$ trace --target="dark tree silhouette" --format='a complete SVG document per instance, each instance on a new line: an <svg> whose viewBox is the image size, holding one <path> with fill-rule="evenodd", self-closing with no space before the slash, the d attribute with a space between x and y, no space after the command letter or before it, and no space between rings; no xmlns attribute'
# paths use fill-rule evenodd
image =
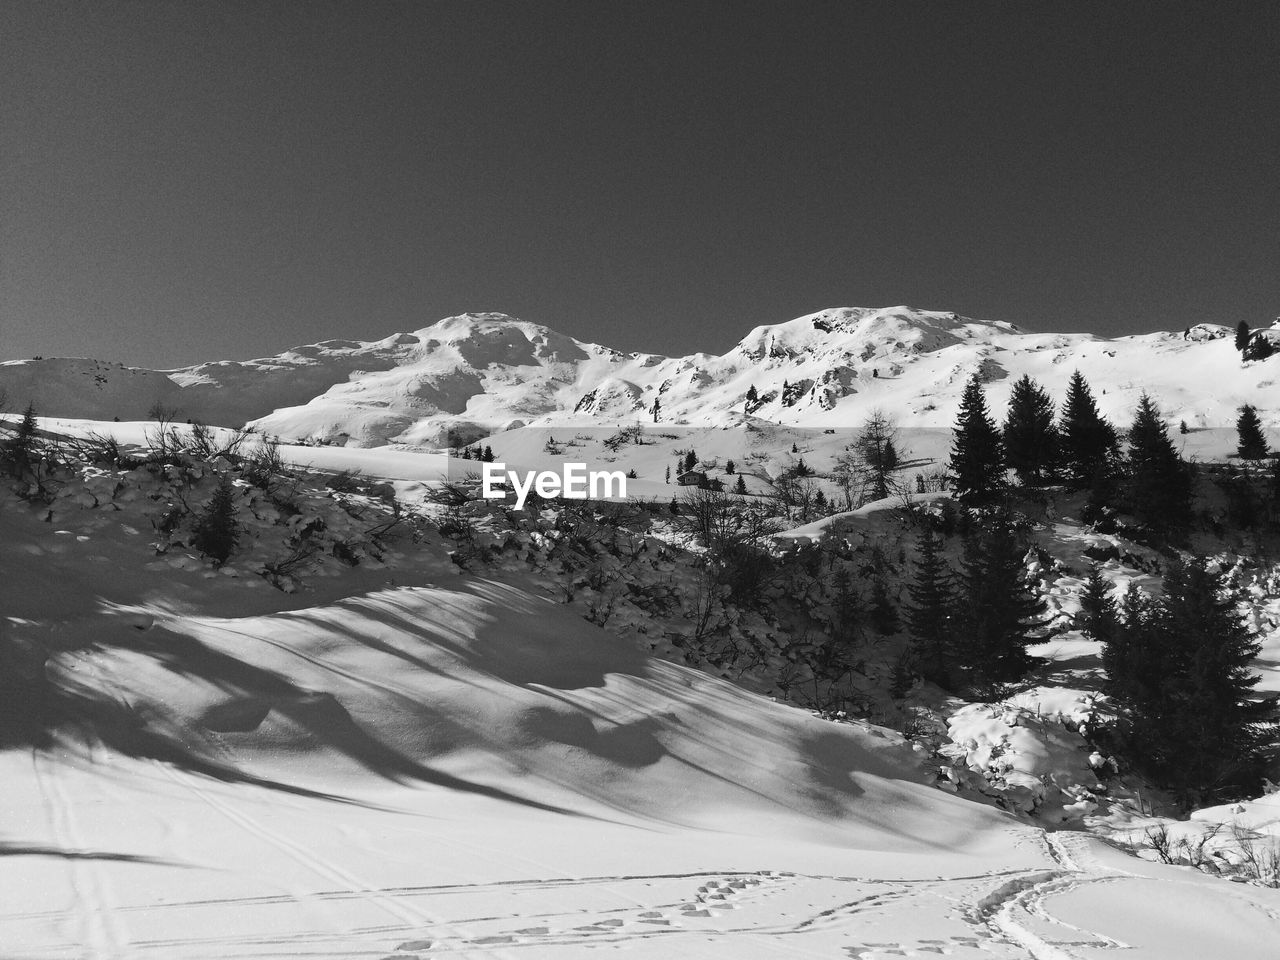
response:
<svg viewBox="0 0 1280 960"><path fill-rule="evenodd" d="M1242 408L1236 424L1238 435L1238 454L1241 459L1250 460L1265 459L1269 454L1269 449L1256 408L1246 403Z"/></svg>
<svg viewBox="0 0 1280 960"><path fill-rule="evenodd" d="M1133 589L1126 597L1116 637L1108 651L1108 691L1116 703L1119 718L1108 728L1118 750L1132 766L1175 794L1186 808L1213 798L1223 799L1259 788L1266 753L1277 744L1277 709L1274 697L1258 698L1253 689L1260 678L1250 671L1259 647L1237 610L1238 596L1228 589L1224 574L1212 572L1202 557L1184 561L1175 561L1165 575L1163 597L1157 601L1141 599Z"/></svg>
<svg viewBox="0 0 1280 960"><path fill-rule="evenodd" d="M954 491L961 503L978 504L991 502L1005 487L1005 465L1000 435L988 412L980 377L975 373L968 382L962 395L960 409L954 429L950 465Z"/></svg>
<svg viewBox="0 0 1280 960"><path fill-rule="evenodd" d="M955 662L952 624L954 596L953 574L941 556L941 541L932 530L926 528L917 537L914 576L908 587L909 604L905 613L908 630L917 654L915 658L921 673L926 679L947 687L954 685L953 673Z"/></svg>
<svg viewBox="0 0 1280 960"><path fill-rule="evenodd" d="M1088 384L1078 369L1070 379L1067 396L1062 411L1062 420L1059 433L1062 464L1073 484L1082 489L1090 486L1101 471L1109 471L1118 449L1118 442L1115 430L1099 413Z"/></svg>
<svg viewBox="0 0 1280 960"><path fill-rule="evenodd" d="M995 515L976 525L965 539L962 567L958 580L958 601L955 612L956 630L956 659L962 676L971 688L984 695L997 695L1004 686L1024 677L1033 663L1025 648L1034 642L1031 632L1042 623L1043 603L1037 591L1025 576L1023 561L1027 548L1009 516Z"/></svg>
<svg viewBox="0 0 1280 960"><path fill-rule="evenodd" d="M1100 570L1095 566L1086 582L1080 598L1081 606L1080 628L1091 640L1106 643L1114 639L1118 621L1118 607L1111 595L1109 583L1101 576Z"/></svg>
<svg viewBox="0 0 1280 960"><path fill-rule="evenodd" d="M219 564L226 562L239 542L239 526L236 519L235 491L230 474L223 474L211 498L195 524L192 545Z"/></svg>
<svg viewBox="0 0 1280 960"><path fill-rule="evenodd" d="M1243 354L1248 347L1250 338L1250 329L1249 324L1242 319L1237 326L1235 334L1235 348Z"/></svg>
<svg viewBox="0 0 1280 960"><path fill-rule="evenodd" d="M1055 471L1059 447L1053 402L1041 386L1025 374L1014 385L1003 430L1003 441L1007 465L1013 469L1023 484L1038 484L1051 476Z"/></svg>
<svg viewBox="0 0 1280 960"><path fill-rule="evenodd" d="M1139 401L1133 426L1128 433L1129 447L1125 467L1122 495L1125 506L1143 528L1162 537L1176 541L1184 534L1191 521L1192 493L1190 472L1174 446L1156 403L1145 392Z"/></svg>

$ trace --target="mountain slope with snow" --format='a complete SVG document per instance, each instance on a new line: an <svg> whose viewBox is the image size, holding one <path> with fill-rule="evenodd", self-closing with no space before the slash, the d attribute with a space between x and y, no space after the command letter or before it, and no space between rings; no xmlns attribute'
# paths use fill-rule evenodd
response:
<svg viewBox="0 0 1280 960"><path fill-rule="evenodd" d="M35 360L0 363L0 385L12 410L32 402L47 416L140 420L158 404L185 418L232 426L250 423L270 435L360 445L443 446L451 436L465 441L517 426L600 426L651 419L656 401L661 421L703 426L735 426L755 418L806 427L851 426L877 407L913 427L946 427L953 421L964 382L976 371L984 375L994 409L1002 409L1013 381L1028 373L1060 398L1074 369L1086 373L1104 413L1123 423L1144 390L1157 398L1167 419L1194 427L1229 427L1241 403L1255 403L1270 426L1280 426L1280 410L1268 409L1267 398L1280 373L1280 358L1242 363L1228 327L1202 323L1181 333L1158 333L1110 339L1087 334L1035 334L1008 322L966 319L953 313L896 308L834 308L775 325L757 327L725 354L670 357L614 351L499 314L467 314L373 342L330 340L259 360L215 362L163 373L88 360ZM747 392L754 386L758 400L748 405Z"/></svg>

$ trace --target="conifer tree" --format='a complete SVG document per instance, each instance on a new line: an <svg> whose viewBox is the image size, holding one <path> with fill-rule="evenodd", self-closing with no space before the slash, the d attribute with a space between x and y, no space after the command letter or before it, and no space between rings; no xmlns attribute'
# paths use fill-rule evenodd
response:
<svg viewBox="0 0 1280 960"><path fill-rule="evenodd" d="M1053 402L1041 386L1025 374L1014 384L1007 415L1003 428L1003 440L1007 465L1015 471L1020 481L1026 486L1042 482L1054 472L1058 453L1058 441Z"/></svg>
<svg viewBox="0 0 1280 960"><path fill-rule="evenodd" d="M735 493L744 495L748 492L745 484L744 477L740 474L738 474L735 486Z"/></svg>
<svg viewBox="0 0 1280 960"><path fill-rule="evenodd" d="M896 424L881 409L872 409L852 445L857 455L851 462L851 471L863 481L865 498L869 500L884 499L890 495L892 473L897 469L899 457L895 444L899 434Z"/></svg>
<svg viewBox="0 0 1280 960"><path fill-rule="evenodd" d="M870 604L870 621L873 628L881 635L888 635L894 633L900 626L896 608L891 600L885 578L878 574L873 577Z"/></svg>
<svg viewBox="0 0 1280 960"><path fill-rule="evenodd" d="M1115 647L1108 658L1108 691L1116 702L1120 718L1110 727L1119 749L1131 764L1191 806L1210 797L1258 788L1264 752L1276 745L1276 699L1255 697L1253 690L1260 678L1250 670L1260 645L1246 627L1237 609L1238 597L1228 589L1224 575L1210 570L1202 557L1172 564L1164 579L1164 595L1158 602L1126 600Z"/></svg>
<svg viewBox="0 0 1280 960"><path fill-rule="evenodd" d="M229 473L224 473L207 505L195 524L192 545L218 563L225 563L239 542L239 527L236 519L237 511L234 500L235 496L234 487Z"/></svg>
<svg viewBox="0 0 1280 960"><path fill-rule="evenodd" d="M907 627L916 650L921 672L927 679L945 686L952 686L951 672L954 659L952 624L954 595L953 574L941 556L941 541L932 529L925 528L917 537L913 580L908 585L909 604L906 611Z"/></svg>
<svg viewBox="0 0 1280 960"><path fill-rule="evenodd" d="M1157 405L1145 392L1140 399L1133 426L1128 433L1129 446L1122 493L1127 509L1145 529L1166 538L1177 540L1191 523L1191 477L1186 465L1174 447Z"/></svg>
<svg viewBox="0 0 1280 960"><path fill-rule="evenodd" d="M486 445L483 449L481 460L484 462L492 463L495 459L491 446Z"/></svg>
<svg viewBox="0 0 1280 960"><path fill-rule="evenodd" d="M1269 448L1262 430L1262 425L1255 407L1246 403L1242 408L1236 424L1238 435L1238 454L1241 459L1250 460L1265 459L1269 454Z"/></svg>
<svg viewBox="0 0 1280 960"><path fill-rule="evenodd" d="M958 579L955 651L961 674L976 691L986 694L996 694L1003 685L1021 679L1030 668L1032 662L1025 648L1034 641L1030 633L1040 624L1044 605L1033 585L1026 580L1023 563L1026 547L1009 516L995 515L973 528L965 538L962 567Z"/></svg>
<svg viewBox="0 0 1280 960"><path fill-rule="evenodd" d="M1249 325L1246 321L1241 320L1237 326L1235 334L1235 348L1243 354L1248 347L1251 333Z"/></svg>
<svg viewBox="0 0 1280 960"><path fill-rule="evenodd" d="M1118 611L1116 603L1111 596L1109 583L1101 575L1099 569L1095 566L1086 582L1080 598L1081 608L1080 628L1085 635L1094 641L1106 643L1113 639L1118 625Z"/></svg>
<svg viewBox="0 0 1280 960"><path fill-rule="evenodd" d="M684 458L682 472L687 472L695 469L699 461L695 451L691 448L686 454Z"/></svg>
<svg viewBox="0 0 1280 960"><path fill-rule="evenodd" d="M752 383L749 387L746 393L746 406L749 408L757 404L759 399L756 387Z"/></svg>
<svg viewBox="0 0 1280 960"><path fill-rule="evenodd" d="M733 475L735 472L736 466L734 461L730 459L726 461L725 470L726 474Z"/></svg>
<svg viewBox="0 0 1280 960"><path fill-rule="evenodd" d="M954 428L950 466L954 490L958 499L965 504L980 504L992 501L1005 486L1005 466L1000 435L988 412L980 377L975 373L968 382L962 396L959 414Z"/></svg>
<svg viewBox="0 0 1280 960"><path fill-rule="evenodd" d="M34 404L29 402L19 423L9 447L9 457L14 467L21 471L29 467L35 453L37 428Z"/></svg>
<svg viewBox="0 0 1280 960"><path fill-rule="evenodd" d="M1087 382L1078 369L1070 379L1066 401L1063 406L1059 438L1062 464L1074 485L1081 489L1092 484L1100 471L1109 470L1119 447L1115 429L1099 413Z"/></svg>

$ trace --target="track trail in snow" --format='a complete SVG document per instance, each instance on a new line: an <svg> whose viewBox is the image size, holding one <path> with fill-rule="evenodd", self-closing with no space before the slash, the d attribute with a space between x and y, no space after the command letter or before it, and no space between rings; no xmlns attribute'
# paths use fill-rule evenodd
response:
<svg viewBox="0 0 1280 960"><path fill-rule="evenodd" d="M128 930L117 909L110 883L98 862L91 858L72 857L65 861L72 896L74 916L69 919L75 931L75 940L84 947L86 960L120 960L130 955ZM79 825L74 798L66 790L62 768L51 765L48 757L37 748L31 754L33 772L56 847L77 853L89 849Z"/></svg>

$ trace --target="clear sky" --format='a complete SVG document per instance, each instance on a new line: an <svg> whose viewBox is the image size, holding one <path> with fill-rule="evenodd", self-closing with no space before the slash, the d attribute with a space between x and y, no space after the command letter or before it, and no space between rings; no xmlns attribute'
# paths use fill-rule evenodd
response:
<svg viewBox="0 0 1280 960"><path fill-rule="evenodd" d="M1182 327L1197 321L1269 323L1280 311L1280 3L1260 2L1010 2L609 0L262 2L4 0L0 15L0 357L86 355L152 366L257 356L328 337L375 339L465 311L502 311L615 347L665 353L725 350L753 327L831 306L910 305L1022 322L1033 328L1125 333Z"/></svg>

